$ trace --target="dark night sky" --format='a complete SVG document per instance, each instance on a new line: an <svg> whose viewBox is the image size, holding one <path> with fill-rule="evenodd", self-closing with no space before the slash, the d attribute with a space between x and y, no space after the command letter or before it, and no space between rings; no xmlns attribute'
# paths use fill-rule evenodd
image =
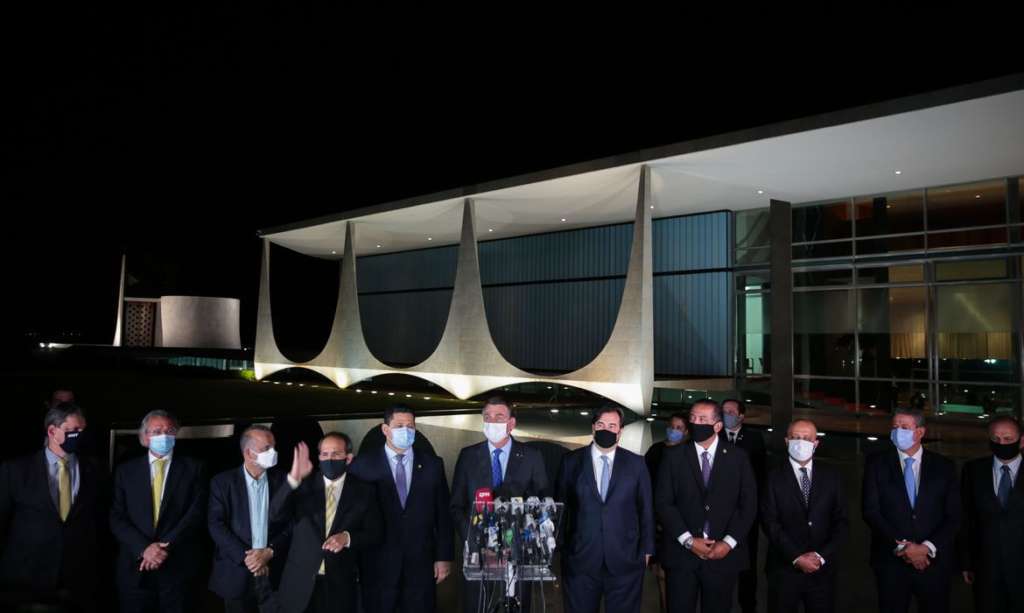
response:
<svg viewBox="0 0 1024 613"><path fill-rule="evenodd" d="M50 337L74 331L86 342L108 342L112 332L119 253L128 251L130 272L155 292L235 296L244 299L243 339L251 338L258 270L257 229L324 214L672 142L868 103L1005 74L1011 70L951 70L945 66L918 65L914 74L883 59L825 72L805 70L782 75L777 67L727 66L696 72L689 68L649 64L651 71L594 57L521 56L486 59L476 52L436 59L421 49L400 50L384 45L343 45L349 34L328 17L245 6L233 13L210 10L166 20L143 15L67 14L19 40L15 62L4 78L5 101L15 103L4 115L2 141L3 260L14 291L6 292L1 339L24 339L27 331ZM20 23L6 21L3 34L25 34Z"/></svg>

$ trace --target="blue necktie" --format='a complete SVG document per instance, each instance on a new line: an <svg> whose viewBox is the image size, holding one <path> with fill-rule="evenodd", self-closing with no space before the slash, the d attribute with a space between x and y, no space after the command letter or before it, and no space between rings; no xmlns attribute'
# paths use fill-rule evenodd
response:
<svg viewBox="0 0 1024 613"><path fill-rule="evenodd" d="M501 486L503 479L501 461L500 459L502 451L501 449L496 449L493 451L492 472L492 488L496 489Z"/></svg>
<svg viewBox="0 0 1024 613"><path fill-rule="evenodd" d="M1009 498L1012 486L1012 479L1009 466L1003 465L1001 468L1001 475L998 486L998 497L1001 505L1005 510L1009 503Z"/></svg>
<svg viewBox="0 0 1024 613"><path fill-rule="evenodd" d="M610 480L610 467L608 457L601 453L601 459L603 463L601 475L600 488L600 494L602 501L606 500L607 493Z"/></svg>
<svg viewBox="0 0 1024 613"><path fill-rule="evenodd" d="M913 469L914 458L908 456L905 460L904 479L905 485L911 509L915 509L916 499L916 482Z"/></svg>

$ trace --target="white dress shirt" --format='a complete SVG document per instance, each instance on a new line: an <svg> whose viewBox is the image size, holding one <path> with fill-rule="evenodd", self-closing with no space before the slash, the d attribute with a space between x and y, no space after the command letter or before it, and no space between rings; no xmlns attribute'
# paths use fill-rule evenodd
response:
<svg viewBox="0 0 1024 613"><path fill-rule="evenodd" d="M347 473L334 481L329 480L326 476L322 476L324 482L325 494L324 504L326 505L326 489L333 484L336 484L335 499L335 514L336 514L344 486ZM296 481L289 473L286 479L291 489L295 490L301 485L301 481ZM349 534L348 542L346 548L351 546L352 537L348 531L343 531L343 533Z"/></svg>
<svg viewBox="0 0 1024 613"><path fill-rule="evenodd" d="M600 494L601 488L601 476L604 469L604 463L600 457L604 456L608 458L609 485L614 463L616 448L606 453L601 451L596 444L591 444L591 453L597 490Z"/></svg>
<svg viewBox="0 0 1024 613"><path fill-rule="evenodd" d="M164 459L163 468L163 475L162 488L160 494L160 501L162 504L162 499L167 485L170 468L173 452L170 452L161 458L159 458L149 451L148 457L150 465L151 481L151 486L155 479L157 468L155 462L160 459Z"/></svg>
<svg viewBox="0 0 1024 613"><path fill-rule="evenodd" d="M696 441L693 444L697 454L698 468L702 468L703 456L705 450L708 454L709 467L713 471L713 465L715 460L715 456L720 438L716 435L712 439L710 446L706 449ZM678 537L677 541L685 547L687 543L692 537L691 532L687 531ZM721 540L729 545L731 549L735 549L737 542L731 535L727 535ZM703 534L703 538L709 538L707 534Z"/></svg>
<svg viewBox="0 0 1024 613"><path fill-rule="evenodd" d="M1011 489L1016 484L1018 472L1021 465L1022 459L1022 455L1017 455L1012 461L1005 463L993 456L993 485L995 494L998 498L999 484L1002 474L1001 467L1005 465L1009 467L1011 479Z"/></svg>
<svg viewBox="0 0 1024 613"><path fill-rule="evenodd" d="M919 446L917 451L912 456L905 453L901 450L897 449L900 464L901 474L905 473L907 458L913 458L912 469L914 473L915 487L915 501L920 488L920 481L921 463L923 455L923 446ZM934 544L927 540L921 543L929 549L929 557L935 558L937 550ZM896 551L900 551L904 548L900 546Z"/></svg>
<svg viewBox="0 0 1024 613"><path fill-rule="evenodd" d="M802 468L806 468L806 472L809 479L813 485L813 459L809 460L806 465L802 466L790 457L789 461L793 470L798 485L801 484L803 474L801 470ZM817 556L822 566L825 564L825 560L816 550L813 555ZM795 565L798 558L795 558L791 563Z"/></svg>

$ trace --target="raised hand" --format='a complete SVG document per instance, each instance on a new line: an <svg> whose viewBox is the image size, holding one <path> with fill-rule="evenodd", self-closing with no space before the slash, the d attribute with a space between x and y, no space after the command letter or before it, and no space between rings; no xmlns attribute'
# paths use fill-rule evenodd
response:
<svg viewBox="0 0 1024 613"><path fill-rule="evenodd" d="M289 475L294 481L301 481L310 475L314 469L310 458L308 446L303 442L299 442L294 449L292 466Z"/></svg>

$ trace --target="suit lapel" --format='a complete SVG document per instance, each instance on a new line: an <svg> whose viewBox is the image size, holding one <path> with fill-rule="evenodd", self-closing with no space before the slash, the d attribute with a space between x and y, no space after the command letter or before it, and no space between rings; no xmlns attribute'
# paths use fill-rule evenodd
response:
<svg viewBox="0 0 1024 613"><path fill-rule="evenodd" d="M919 474L920 483L917 483L917 492L914 500L920 500L922 496L926 491L930 491L930 486L929 484L933 475L932 464L928 457L928 453L922 450L921 463Z"/></svg>
<svg viewBox="0 0 1024 613"><path fill-rule="evenodd" d="M356 494L352 492L358 487L346 477L337 505L335 516L330 530L330 534L335 534L339 531L341 526L346 525L345 517L352 512L356 499ZM324 507L326 507L326 498Z"/></svg>
<svg viewBox="0 0 1024 613"><path fill-rule="evenodd" d="M706 489L704 485L700 464L699 453L696 448L696 445L689 443L684 455L686 459L686 463L690 466L691 471L700 491L704 493Z"/></svg>
<svg viewBox="0 0 1024 613"><path fill-rule="evenodd" d="M45 450L38 452L36 463L35 461L36 482L45 485L41 488L41 492L45 497L46 502L45 506L52 510L53 514L59 519L59 499L56 505L50 489L49 464Z"/></svg>
<svg viewBox="0 0 1024 613"><path fill-rule="evenodd" d="M166 511L174 494L179 487L179 482L183 479L184 473L184 468L182 460L180 457L176 460L172 457L164 482L163 493L160 502L160 513L158 519L158 529L165 524L166 515Z"/></svg>
<svg viewBox="0 0 1024 613"><path fill-rule="evenodd" d="M522 444L510 439L510 443L508 448L509 456L503 480L503 483L513 478L522 461L523 449Z"/></svg>
<svg viewBox="0 0 1024 613"><path fill-rule="evenodd" d="M406 477L410 479L408 494L406 500L406 508L409 507L414 496L419 497L416 493L421 487L422 476L425 464L420 455L414 453L413 462L408 468ZM397 500L397 485L394 491Z"/></svg>
<svg viewBox="0 0 1024 613"><path fill-rule="evenodd" d="M596 481L596 476L594 472L592 453L590 446L585 448L586 453L582 454L581 461L583 464L580 473L581 478L584 479L584 486L593 496L600 503L600 495Z"/></svg>
<svg viewBox="0 0 1024 613"><path fill-rule="evenodd" d="M611 495L619 481L622 479L621 473L624 469L625 463L622 459L623 454L623 450L617 449L611 467L612 471L608 488L606 495L606 500L610 499Z"/></svg>
<svg viewBox="0 0 1024 613"><path fill-rule="evenodd" d="M479 456L480 460L478 463L478 477L485 488L489 488L493 487L492 472L492 459L490 455L489 446L486 440L480 447Z"/></svg>
<svg viewBox="0 0 1024 613"><path fill-rule="evenodd" d="M235 473L235 477L233 480L234 486L239 493L240 502L239 507L241 514L243 529L243 541L250 546L252 545L251 513L250 504L248 479L246 474L240 474L246 472L244 465L240 471ZM268 473L267 477L268 499L269 499L270 478Z"/></svg>
<svg viewBox="0 0 1024 613"><path fill-rule="evenodd" d="M76 457L79 474L79 485L78 494L73 497L73 501L68 518L74 517L84 505L83 501L88 496L92 496L92 489L94 485L94 477L91 464L83 461L82 457Z"/></svg>
<svg viewBox="0 0 1024 613"><path fill-rule="evenodd" d="M144 500L142 505L146 515L151 520L154 515L151 469L148 450L140 459L136 461L136 472L135 476L136 486L140 492L144 492ZM154 536L155 528L148 533ZM151 521L146 524L151 525Z"/></svg>
<svg viewBox="0 0 1024 613"><path fill-rule="evenodd" d="M890 477L903 494L900 498L903 502L905 509L908 513L912 513L913 509L910 505L909 497L907 496L903 471L899 454L894 448L890 453L890 456L886 463L889 467ZM918 487L918 495L915 499L919 497L920 487Z"/></svg>
<svg viewBox="0 0 1024 613"><path fill-rule="evenodd" d="M387 493L387 499L394 508L401 509L401 503L398 495L397 486L389 457L385 446L381 448L380 453L377 457L378 466L377 469L383 471L384 482L391 485L386 487ZM412 493L415 481L410 483L409 495L406 501L407 507ZM410 467L406 465L406 472L407 480L411 475Z"/></svg>
<svg viewBox="0 0 1024 613"><path fill-rule="evenodd" d="M796 501L798 501L800 508L807 510L810 504L805 503L800 483L796 473L794 472L792 463L787 458L785 465L786 472L788 473L785 480L790 484L790 489ZM816 472L812 472L811 477L811 487L812 491L811 496L813 501L813 493L816 481L815 476Z"/></svg>
<svg viewBox="0 0 1024 613"><path fill-rule="evenodd" d="M807 506L808 513L812 507L813 508L821 494L822 485L821 472L821 465L819 462L817 465L813 465L810 474L811 485L809 495L809 500Z"/></svg>
<svg viewBox="0 0 1024 613"><path fill-rule="evenodd" d="M311 484L313 491L312 501L314 501L313 518L314 525L323 533L325 529L326 511L326 492L323 474L319 471L315 472L316 477ZM337 519L337 512L334 518Z"/></svg>
<svg viewBox="0 0 1024 613"><path fill-rule="evenodd" d="M718 481L717 476L722 470L721 465L725 459L729 452L729 443L723 444L720 440L712 461L711 471L708 488L709 490L714 488L717 481Z"/></svg>

